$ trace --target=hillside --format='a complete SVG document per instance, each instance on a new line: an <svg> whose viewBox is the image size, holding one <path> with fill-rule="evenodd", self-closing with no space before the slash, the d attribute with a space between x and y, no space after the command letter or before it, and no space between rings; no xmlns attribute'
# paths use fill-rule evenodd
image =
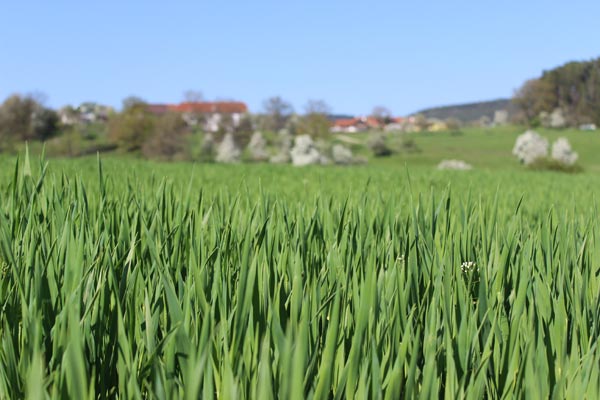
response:
<svg viewBox="0 0 600 400"><path fill-rule="evenodd" d="M426 117L440 119L444 120L450 118L455 118L463 122L470 122L478 120L484 116L493 119L495 110L508 110L511 115L516 110L510 99L497 99L497 100L445 106L426 109L420 111L414 114L422 114Z"/></svg>
<svg viewBox="0 0 600 400"><path fill-rule="evenodd" d="M550 113L559 109L567 125L573 126L590 123L600 124L600 58L587 61L569 62L559 67L543 72L541 77L525 82L516 94L515 101L529 122L534 125L541 122L541 112Z"/></svg>

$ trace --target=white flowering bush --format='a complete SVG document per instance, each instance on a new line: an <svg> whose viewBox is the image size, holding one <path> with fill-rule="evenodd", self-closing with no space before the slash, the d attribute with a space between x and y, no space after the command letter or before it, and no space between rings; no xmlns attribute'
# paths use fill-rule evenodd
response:
<svg viewBox="0 0 600 400"><path fill-rule="evenodd" d="M531 169L538 170L548 170L573 173L581 171L581 167L576 164L579 155L572 149L569 141L565 138L559 138L553 143L552 148L551 157L548 156L549 144L548 140L532 130L529 130L518 137L512 152L520 161Z"/></svg>
<svg viewBox="0 0 600 400"><path fill-rule="evenodd" d="M471 170L472 166L464 161L460 160L443 160L438 164L437 169L442 170L460 170L462 171L467 170Z"/></svg>
<svg viewBox="0 0 600 400"><path fill-rule="evenodd" d="M323 162L323 158L321 154L316 147L312 138L308 135L300 135L295 138L295 142L293 147L290 153L293 166L302 166L316 164L320 164Z"/></svg>
<svg viewBox="0 0 600 400"><path fill-rule="evenodd" d="M340 144L335 144L332 148L332 158L335 164L352 164L354 161L353 153L350 149Z"/></svg>
<svg viewBox="0 0 600 400"><path fill-rule="evenodd" d="M293 138L288 129L282 129L278 134L278 145L279 149L277 153L271 157L270 156L269 162L275 164L282 164L289 163L291 160L290 152L291 152L293 142Z"/></svg>
<svg viewBox="0 0 600 400"><path fill-rule="evenodd" d="M539 159L546 158L548 155L549 144L547 139L543 137L533 130L528 130L517 138L512 153L518 158L520 162L526 165L530 165Z"/></svg>
<svg viewBox="0 0 600 400"><path fill-rule="evenodd" d="M247 147L248 152L250 156L253 161L263 161L268 159L269 155L267 151L267 142L260 131L253 132L253 134Z"/></svg>
<svg viewBox="0 0 600 400"><path fill-rule="evenodd" d="M567 138L561 137L554 142L552 148L552 159L555 160L564 165L571 166L575 164L578 158L578 153L573 151L569 142Z"/></svg>
<svg viewBox="0 0 600 400"><path fill-rule="evenodd" d="M222 163L234 163L239 162L241 154L240 150L237 146L234 139L233 134L227 133L219 145L217 149L216 161Z"/></svg>

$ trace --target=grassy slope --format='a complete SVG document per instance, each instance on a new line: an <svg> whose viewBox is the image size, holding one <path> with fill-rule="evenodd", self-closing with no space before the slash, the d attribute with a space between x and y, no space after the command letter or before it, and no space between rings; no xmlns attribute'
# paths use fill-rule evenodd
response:
<svg viewBox="0 0 600 400"><path fill-rule="evenodd" d="M525 128L509 126L490 129L472 128L464 129L462 135L454 136L447 132L410 134L422 152L411 154L401 154L389 160L389 162L403 161L410 165L434 165L443 159L461 159L470 163L476 168L517 170L522 168L511 154L512 148L518 135L522 134ZM536 129L539 133L548 138L551 142L562 136L568 138L574 150L578 152L580 156L579 162L588 172L600 172L600 132L583 132L575 130L552 130ZM390 140L392 144L398 140L392 136Z"/></svg>
<svg viewBox="0 0 600 400"><path fill-rule="evenodd" d="M365 146L370 136L377 134L372 132L345 135L349 142L341 141L345 145L352 147L355 153L371 158L370 164L376 166L389 165L410 166L434 166L444 159L462 159L472 164L475 168L484 169L523 170L511 153L516 137L524 132L526 128L515 126L487 128L464 128L461 135L453 135L449 132L421 133L405 134L408 138L413 139L421 151L417 153L407 153L399 152L391 157L379 159L373 159ZM587 172L600 172L600 137L600 132L583 132L576 130L558 130L536 129L539 133L548 138L551 142L562 136L568 138L574 149L580 156L579 162ZM388 142L391 147L399 149L403 136L399 134L388 134ZM39 154L42 150L42 144L38 143L30 143L30 150L32 154ZM123 158L123 155L116 153L104 153L103 159ZM52 145L47 145L48 152L52 154ZM106 144L102 140L95 144ZM350 142L362 143L353 145Z"/></svg>

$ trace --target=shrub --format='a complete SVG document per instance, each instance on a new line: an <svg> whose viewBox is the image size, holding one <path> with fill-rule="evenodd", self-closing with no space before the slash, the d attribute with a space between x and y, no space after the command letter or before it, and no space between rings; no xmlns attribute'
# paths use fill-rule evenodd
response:
<svg viewBox="0 0 600 400"><path fill-rule="evenodd" d="M539 158L527 165L528 169L536 171L551 171L569 173L579 173L583 171L583 169L580 165L576 164L566 164L558 160L547 157Z"/></svg>
<svg viewBox="0 0 600 400"><path fill-rule="evenodd" d="M400 143L400 151L404 152L405 153L417 153L421 152L421 150L414 139L405 135L403 135L401 140Z"/></svg>
<svg viewBox="0 0 600 400"><path fill-rule="evenodd" d="M231 133L227 133L217 148L216 161L222 163L236 163L240 161L241 151L237 145L235 141L234 135Z"/></svg>
<svg viewBox="0 0 600 400"><path fill-rule="evenodd" d="M0 108L0 138L4 141L27 140L46 140L58 133L58 116L55 111L45 107L31 96L13 95L6 99Z"/></svg>
<svg viewBox="0 0 600 400"><path fill-rule="evenodd" d="M528 130L517 138L512 152L519 160L522 164L528 165L532 164L538 159L547 157L549 144L547 139L543 137L536 132L531 130Z"/></svg>
<svg viewBox="0 0 600 400"><path fill-rule="evenodd" d="M567 138L561 137L554 142L552 148L552 158L560 163L565 165L570 166L575 164L578 158L578 153L573 151L569 142Z"/></svg>
<svg viewBox="0 0 600 400"><path fill-rule="evenodd" d="M189 158L189 154L187 146L187 138L190 133L189 128L179 113L168 113L157 119L154 127L154 131L148 139L142 144L142 154L146 157L167 160L182 159Z"/></svg>
<svg viewBox="0 0 600 400"><path fill-rule="evenodd" d="M156 121L154 116L149 113L146 106L142 103L136 103L127 106L120 114L115 115L110 119L108 131L110 140L124 150L129 152L140 150L144 144L156 131Z"/></svg>
<svg viewBox="0 0 600 400"><path fill-rule="evenodd" d="M370 138L368 142L368 147L373 153L374 157L382 157L389 156L393 153L391 148L386 144L385 136L378 134Z"/></svg>

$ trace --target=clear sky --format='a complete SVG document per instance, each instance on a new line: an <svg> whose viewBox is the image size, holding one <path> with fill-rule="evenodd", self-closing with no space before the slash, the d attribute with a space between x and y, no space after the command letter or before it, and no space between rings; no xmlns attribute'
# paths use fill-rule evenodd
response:
<svg viewBox="0 0 600 400"><path fill-rule="evenodd" d="M184 90L202 90L206 99L225 98L245 101L252 111L259 111L265 98L278 94L292 102L298 112L309 99L324 99L336 113L365 114L378 104L386 106L399 116L430 106L508 97L522 82L566 61L591 59L600 55L600 0L541 1L531 0L337 1L314 0L196 1L107 0L99 1L20 1L0 0L0 100L12 93L40 91L48 95L48 104L55 107L90 100L119 107L125 96L137 95L151 102L180 102Z"/></svg>

